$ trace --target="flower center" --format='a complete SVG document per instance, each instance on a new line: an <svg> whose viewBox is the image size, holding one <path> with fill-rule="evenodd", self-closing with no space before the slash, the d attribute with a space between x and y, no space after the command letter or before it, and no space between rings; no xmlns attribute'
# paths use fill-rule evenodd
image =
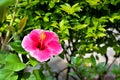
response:
<svg viewBox="0 0 120 80"><path fill-rule="evenodd" d="M40 40L44 40L46 37L45 33L43 31L40 36Z"/></svg>
<svg viewBox="0 0 120 80"><path fill-rule="evenodd" d="M41 44L40 42L37 46L38 49L40 50L44 50L45 49L45 45L41 45Z"/></svg>
<svg viewBox="0 0 120 80"><path fill-rule="evenodd" d="M37 48L41 49L39 50L44 50L45 48L45 42L46 36L44 32L43 31L40 35L40 40L37 46Z"/></svg>

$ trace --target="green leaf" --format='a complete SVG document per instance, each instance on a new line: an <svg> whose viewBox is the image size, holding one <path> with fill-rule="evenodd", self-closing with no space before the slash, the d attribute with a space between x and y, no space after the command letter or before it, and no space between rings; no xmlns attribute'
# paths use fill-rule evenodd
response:
<svg viewBox="0 0 120 80"><path fill-rule="evenodd" d="M74 4L71 8L71 12L69 13L73 14L75 12L83 10L81 8L83 7L79 6L79 3Z"/></svg>
<svg viewBox="0 0 120 80"><path fill-rule="evenodd" d="M41 75L39 74L39 70L35 70L33 71L35 78L36 76L36 80L42 80L41 76L40 78Z"/></svg>
<svg viewBox="0 0 120 80"><path fill-rule="evenodd" d="M106 28L103 28L102 26L97 29L103 32L107 31L104 29Z"/></svg>
<svg viewBox="0 0 120 80"><path fill-rule="evenodd" d="M120 17L119 12L117 13L112 14L112 15L109 19L113 24L115 19L117 20L120 20Z"/></svg>
<svg viewBox="0 0 120 80"><path fill-rule="evenodd" d="M24 72L23 76L22 77L26 80L30 80L28 78L30 77L31 73L32 72ZM35 80L34 78L33 80Z"/></svg>
<svg viewBox="0 0 120 80"><path fill-rule="evenodd" d="M6 80L10 79L10 77L14 72L12 70L6 69L0 69L0 80Z"/></svg>
<svg viewBox="0 0 120 80"><path fill-rule="evenodd" d="M116 4L120 2L119 0L110 0L111 4L114 5L118 5Z"/></svg>
<svg viewBox="0 0 120 80"><path fill-rule="evenodd" d="M18 33L21 33L25 26L27 21L27 17L25 15L21 20L19 24L18 25L19 28Z"/></svg>
<svg viewBox="0 0 120 80"><path fill-rule="evenodd" d="M39 74L42 79L42 80L46 80L46 78L41 69L39 72Z"/></svg>
<svg viewBox="0 0 120 80"><path fill-rule="evenodd" d="M99 37L103 37L107 35L106 34L102 32L98 32L97 36Z"/></svg>
<svg viewBox="0 0 120 80"><path fill-rule="evenodd" d="M91 57L91 62L93 66L96 66L96 61L93 55L91 55L90 59Z"/></svg>
<svg viewBox="0 0 120 80"><path fill-rule="evenodd" d="M83 61L82 58L78 56L79 57L73 57L72 55L71 60L72 61L74 65L80 65L82 62Z"/></svg>
<svg viewBox="0 0 120 80"><path fill-rule="evenodd" d="M36 78L36 80L46 80L46 78L44 74L43 73L44 67L41 63L41 66L39 70L37 69L33 70L33 72Z"/></svg>
<svg viewBox="0 0 120 80"><path fill-rule="evenodd" d="M68 13L69 14L70 14L70 10L71 6L70 5L66 3L65 5L61 5L61 10L62 10Z"/></svg>
<svg viewBox="0 0 120 80"><path fill-rule="evenodd" d="M69 14L73 14L75 12L82 10L81 8L83 7L79 6L79 3L74 4L72 7L70 5L66 3L65 5L61 5L61 10L62 10L68 13Z"/></svg>
<svg viewBox="0 0 120 80"><path fill-rule="evenodd" d="M29 80L36 80L35 76L34 76L32 73L28 79Z"/></svg>
<svg viewBox="0 0 120 80"><path fill-rule="evenodd" d="M117 64L113 64L111 71L112 73L116 75L119 74L120 74L119 70L120 68Z"/></svg>
<svg viewBox="0 0 120 80"><path fill-rule="evenodd" d="M18 79L18 75L12 75L12 77L11 75L9 79L6 80L17 80Z"/></svg>
<svg viewBox="0 0 120 80"><path fill-rule="evenodd" d="M13 62L20 62L20 60L17 55L13 54L9 54L6 58L5 61L8 62L12 63Z"/></svg>
<svg viewBox="0 0 120 80"><path fill-rule="evenodd" d="M108 16L104 16L100 18L99 17L99 22L103 23L104 22L108 22L109 17Z"/></svg>
<svg viewBox="0 0 120 80"><path fill-rule="evenodd" d="M100 3L100 0L86 0L86 2L90 3L88 4L92 6L97 5Z"/></svg>
<svg viewBox="0 0 120 80"><path fill-rule="evenodd" d="M89 25L85 24L80 24L76 25L72 28L75 30L80 30L85 28Z"/></svg>
<svg viewBox="0 0 120 80"><path fill-rule="evenodd" d="M115 54L116 56L120 55L120 46L115 45L114 47L113 45L114 52L115 50Z"/></svg>
<svg viewBox="0 0 120 80"><path fill-rule="evenodd" d="M71 76L75 76L76 74L76 72L69 72L70 77Z"/></svg>
<svg viewBox="0 0 120 80"><path fill-rule="evenodd" d="M58 23L55 21L53 21L51 25L52 26L56 28L58 28Z"/></svg>
<svg viewBox="0 0 120 80"><path fill-rule="evenodd" d="M100 62L102 63L98 63L98 65L96 67L96 72L101 75L107 70L107 65L105 65L105 62Z"/></svg>
<svg viewBox="0 0 120 80"><path fill-rule="evenodd" d="M4 69L0 69L0 80L17 80L18 76L19 75L15 75L14 72L14 71L8 69L2 68Z"/></svg>
<svg viewBox="0 0 120 80"><path fill-rule="evenodd" d="M44 22L49 22L49 17L45 16L46 17L43 17Z"/></svg>
<svg viewBox="0 0 120 80"><path fill-rule="evenodd" d="M17 1L15 0L0 0L0 7L3 6L8 6L13 4Z"/></svg>
<svg viewBox="0 0 120 80"><path fill-rule="evenodd" d="M27 54L27 52L23 49L21 45L21 41L17 41L15 42L11 42L10 44L13 49L18 53L21 54Z"/></svg>
<svg viewBox="0 0 120 80"><path fill-rule="evenodd" d="M0 62L1 64L5 64L6 62L5 61L5 57L6 59L7 55L8 54L0 52Z"/></svg>
<svg viewBox="0 0 120 80"><path fill-rule="evenodd" d="M100 47L99 51L100 50L99 52L103 55L106 54L108 46L107 48L107 46L102 46L104 47Z"/></svg>
<svg viewBox="0 0 120 80"><path fill-rule="evenodd" d="M30 60L30 62L32 66L36 66L39 62L35 59L31 57Z"/></svg>
<svg viewBox="0 0 120 80"><path fill-rule="evenodd" d="M5 60L7 64L5 65L5 69L9 69L14 71L18 71L24 69L25 68L25 64L21 62L18 56L14 54L9 54L6 58Z"/></svg>
<svg viewBox="0 0 120 80"><path fill-rule="evenodd" d="M43 18L44 22L49 22L49 16L53 13L48 12L48 14L47 12Z"/></svg>
<svg viewBox="0 0 120 80"><path fill-rule="evenodd" d="M85 58L84 61L85 66L90 66L91 64L91 58Z"/></svg>
<svg viewBox="0 0 120 80"><path fill-rule="evenodd" d="M59 34L60 33L62 33L62 36L66 36L67 35L68 37L69 33L69 29L68 31L69 26L67 25L68 23L68 21L64 19L62 20L61 20L59 24L60 28Z"/></svg>
<svg viewBox="0 0 120 80"><path fill-rule="evenodd" d="M50 1L49 6L51 8L53 8L55 6L55 2L54 1Z"/></svg>

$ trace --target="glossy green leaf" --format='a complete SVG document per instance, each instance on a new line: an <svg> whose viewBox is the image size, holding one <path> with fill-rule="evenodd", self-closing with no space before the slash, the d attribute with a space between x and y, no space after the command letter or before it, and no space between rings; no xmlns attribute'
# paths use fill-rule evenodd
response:
<svg viewBox="0 0 120 80"><path fill-rule="evenodd" d="M18 71L24 69L25 68L25 64L21 62L18 56L14 54L9 54L6 58L5 60L7 64L5 65L5 69L9 69L14 71Z"/></svg>
<svg viewBox="0 0 120 80"><path fill-rule="evenodd" d="M12 76L14 72L12 70L6 69L0 69L0 80L9 80L11 76L11 74Z"/></svg>

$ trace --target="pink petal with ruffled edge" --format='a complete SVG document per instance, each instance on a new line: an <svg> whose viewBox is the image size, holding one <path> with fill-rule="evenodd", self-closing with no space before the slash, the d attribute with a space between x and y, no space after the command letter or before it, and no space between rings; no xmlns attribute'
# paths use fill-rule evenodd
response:
<svg viewBox="0 0 120 80"><path fill-rule="evenodd" d="M60 43L57 41L53 41L55 40L51 41L47 44L47 48L48 46L50 50L51 49L53 55L57 55L61 53L63 50Z"/></svg>
<svg viewBox="0 0 120 80"><path fill-rule="evenodd" d="M22 43L22 47L28 52L35 50L36 48L33 43L34 43L29 37L29 33L28 35L24 37Z"/></svg>
<svg viewBox="0 0 120 80"><path fill-rule="evenodd" d="M30 39L33 41L35 41L33 42L38 44L39 42L39 37L41 30L35 29L36 30L32 30L29 35Z"/></svg>
<svg viewBox="0 0 120 80"><path fill-rule="evenodd" d="M57 35L53 32L49 31L44 31L44 32L46 36L46 40L44 41L48 42L52 40L54 40L58 41L59 40Z"/></svg>
<svg viewBox="0 0 120 80"><path fill-rule="evenodd" d="M46 61L49 59L50 59L51 55L51 51L48 49L44 49L46 50L41 51L38 49L35 50L31 52L30 51L30 55L36 59L41 62Z"/></svg>

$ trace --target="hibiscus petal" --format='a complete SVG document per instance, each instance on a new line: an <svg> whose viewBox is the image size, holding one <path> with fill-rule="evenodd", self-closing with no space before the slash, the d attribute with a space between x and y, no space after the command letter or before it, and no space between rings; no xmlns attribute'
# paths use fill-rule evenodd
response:
<svg viewBox="0 0 120 80"><path fill-rule="evenodd" d="M36 59L41 62L46 61L49 59L50 59L51 55L51 51L49 49L41 50L37 49L33 51L29 54Z"/></svg>
<svg viewBox="0 0 120 80"><path fill-rule="evenodd" d="M46 42L48 42L52 40L54 40L58 41L59 40L57 34L53 33L55 32L48 31L43 32L46 34Z"/></svg>
<svg viewBox="0 0 120 80"><path fill-rule="evenodd" d="M32 41L35 41L33 42L37 44L39 42L40 34L41 30L35 29L36 30L32 30L29 35L29 36Z"/></svg>
<svg viewBox="0 0 120 80"><path fill-rule="evenodd" d="M49 48L50 49L52 50L52 54L55 55L56 55L60 54L63 50L60 43L59 42L54 40L55 41L50 41L47 45Z"/></svg>
<svg viewBox="0 0 120 80"><path fill-rule="evenodd" d="M29 35L28 35L24 37L22 43L22 47L28 52L35 50L36 48L33 43L33 42L29 37Z"/></svg>

